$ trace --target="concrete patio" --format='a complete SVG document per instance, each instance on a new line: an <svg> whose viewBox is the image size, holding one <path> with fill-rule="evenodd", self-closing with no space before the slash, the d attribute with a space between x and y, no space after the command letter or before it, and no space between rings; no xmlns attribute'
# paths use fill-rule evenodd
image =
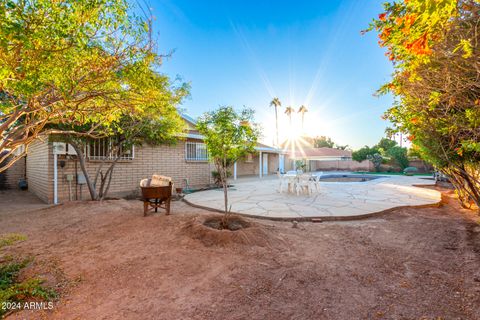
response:
<svg viewBox="0 0 480 320"><path fill-rule="evenodd" d="M417 187L413 185L432 185L434 181L419 177L395 176L391 175L365 182L321 182L321 191L310 196L306 195L297 195L278 192L279 180L270 178L238 180L233 183L233 187L229 189L229 204L232 212L244 215L271 219L302 220L317 218L328 220L355 218L371 215L394 207L428 205L435 204L441 201L441 194L435 190ZM185 201L195 206L218 210L223 210L223 190L216 189L193 193L185 196Z"/></svg>

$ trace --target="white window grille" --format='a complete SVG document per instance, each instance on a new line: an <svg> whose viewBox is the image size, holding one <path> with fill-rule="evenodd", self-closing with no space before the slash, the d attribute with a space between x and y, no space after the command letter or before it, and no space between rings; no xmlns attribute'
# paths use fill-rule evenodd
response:
<svg viewBox="0 0 480 320"><path fill-rule="evenodd" d="M196 142L186 142L185 146L186 150L185 155L185 159L188 161L208 161L208 154L206 146L204 143Z"/></svg>
<svg viewBox="0 0 480 320"><path fill-rule="evenodd" d="M111 139L107 138L97 139L91 140L87 147L87 154L89 159L94 160L114 160L117 158L117 154ZM119 160L134 160L134 146L126 148L120 145L120 153Z"/></svg>

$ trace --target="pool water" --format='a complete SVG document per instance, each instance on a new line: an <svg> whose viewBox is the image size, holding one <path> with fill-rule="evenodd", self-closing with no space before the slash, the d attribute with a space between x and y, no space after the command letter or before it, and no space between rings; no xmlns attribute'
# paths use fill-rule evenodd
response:
<svg viewBox="0 0 480 320"><path fill-rule="evenodd" d="M325 175L321 175L320 181L323 182L363 182L370 181L375 179L382 178L382 176L378 176L358 175L353 175L333 174L327 175L329 174Z"/></svg>

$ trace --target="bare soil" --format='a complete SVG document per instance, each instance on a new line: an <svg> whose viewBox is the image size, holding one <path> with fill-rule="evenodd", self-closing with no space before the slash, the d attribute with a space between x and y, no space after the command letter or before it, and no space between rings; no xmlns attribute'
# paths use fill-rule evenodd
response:
<svg viewBox="0 0 480 320"><path fill-rule="evenodd" d="M0 234L15 232L26 234L28 239L5 249L0 255L34 256L36 265L51 285L60 285L61 296L53 311L24 311L11 314L8 319L298 319L480 319L480 227L476 213L461 209L452 198L452 193L445 193L443 206L427 208L403 208L369 219L347 222L301 223L294 229L291 223L248 219L249 227L238 231L214 230L195 232L210 213L174 201L170 217L160 213L143 217L143 206L139 201L113 200L97 203L91 202L71 203L49 208L17 210L10 204L3 208L4 198L0 197ZM219 236L216 232L244 233L241 238Z"/></svg>

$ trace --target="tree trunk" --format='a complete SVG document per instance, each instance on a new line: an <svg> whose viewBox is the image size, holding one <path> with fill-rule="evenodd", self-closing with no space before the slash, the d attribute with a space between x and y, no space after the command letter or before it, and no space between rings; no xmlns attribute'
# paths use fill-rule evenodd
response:
<svg viewBox="0 0 480 320"><path fill-rule="evenodd" d="M454 186L462 206L462 207L466 208L471 209L472 205L472 201L479 209L480 214L480 187L478 181L475 174L470 174L468 169L458 166L453 165L453 167L443 169L442 172L446 174L450 179L450 181Z"/></svg>
<svg viewBox="0 0 480 320"><path fill-rule="evenodd" d="M223 183L224 199L224 205L225 203L224 209L226 216L228 213L228 188L227 181L224 181Z"/></svg>
<svg viewBox="0 0 480 320"><path fill-rule="evenodd" d="M228 191L227 170L227 164L226 159L222 159L224 160L217 161L216 166L219 173L223 189L224 195L224 216L221 223L223 228L227 229L228 227L229 210L228 209Z"/></svg>
<svg viewBox="0 0 480 320"><path fill-rule="evenodd" d="M108 193L110 186L113 174L113 170L114 164L112 164L111 169L108 175L108 181L103 192L101 200L104 200L106 197Z"/></svg>
<svg viewBox="0 0 480 320"><path fill-rule="evenodd" d="M91 200L96 200L98 199L98 195L96 191L95 186L92 182L86 169L85 160L84 154L79 145L75 142L71 142L68 143L70 143L76 151L80 166L82 173L84 174L87 185L91 198Z"/></svg>
<svg viewBox="0 0 480 320"><path fill-rule="evenodd" d="M101 193L100 200L104 200L106 197L108 193L110 186L113 174L114 168L116 165L119 159L119 157L117 157L111 164L109 167L102 180L101 189Z"/></svg>
<svg viewBox="0 0 480 320"><path fill-rule="evenodd" d="M275 104L275 111L276 127L276 147L280 146L279 145L279 141L278 128L278 120L277 107Z"/></svg>

